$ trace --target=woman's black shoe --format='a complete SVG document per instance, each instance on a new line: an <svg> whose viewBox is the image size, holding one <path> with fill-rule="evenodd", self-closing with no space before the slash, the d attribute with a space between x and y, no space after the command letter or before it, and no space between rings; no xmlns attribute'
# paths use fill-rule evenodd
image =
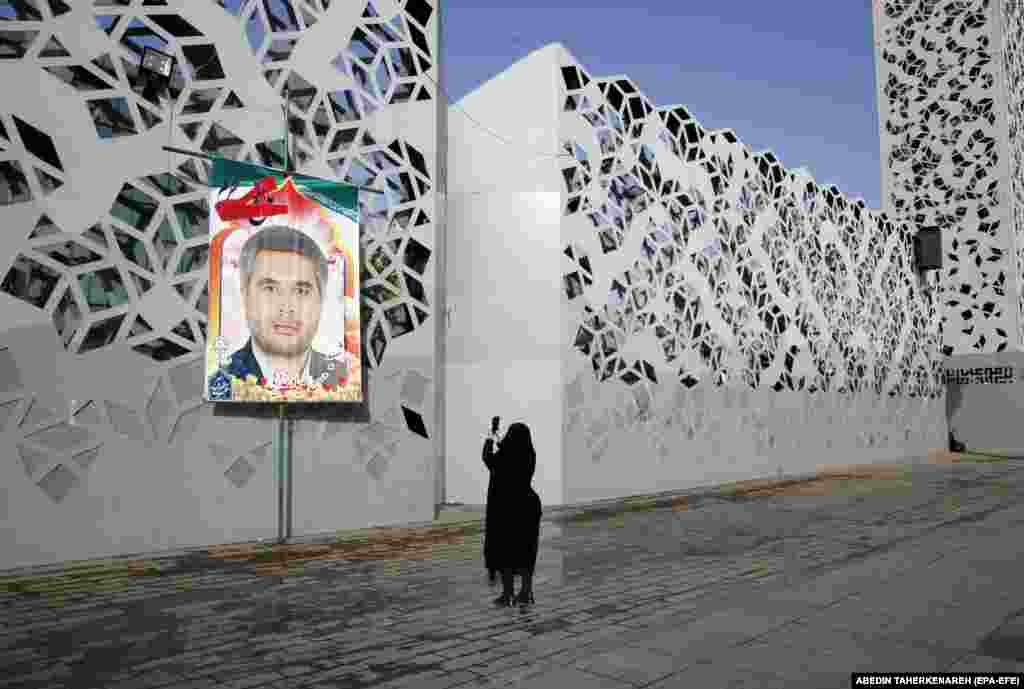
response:
<svg viewBox="0 0 1024 689"><path fill-rule="evenodd" d="M493 604L497 607L510 607L512 604L512 597L504 594L493 600Z"/></svg>
<svg viewBox="0 0 1024 689"><path fill-rule="evenodd" d="M514 604L520 607L526 607L535 603L534 597L532 592L524 594L522 592L514 597Z"/></svg>

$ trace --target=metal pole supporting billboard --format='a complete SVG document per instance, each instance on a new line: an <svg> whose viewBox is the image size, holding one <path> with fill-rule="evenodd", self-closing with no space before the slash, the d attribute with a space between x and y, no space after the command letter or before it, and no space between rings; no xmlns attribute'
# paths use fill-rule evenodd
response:
<svg viewBox="0 0 1024 689"><path fill-rule="evenodd" d="M281 422L284 412L284 405L278 405L278 415L273 437L273 454L278 497L277 539L279 543L283 543L285 539L284 532L284 521L285 499L283 469L283 449L281 427Z"/></svg>
<svg viewBox="0 0 1024 689"><path fill-rule="evenodd" d="M284 451L284 474L285 496L284 527L284 536L286 542L293 537L293 501L294 495L292 451L292 420L286 416L281 420Z"/></svg>
<svg viewBox="0 0 1024 689"><path fill-rule="evenodd" d="M278 412L273 442L273 452L277 479L278 499L278 543L284 543L291 538L292 483L291 478L291 452L286 413L286 404L278 404Z"/></svg>
<svg viewBox="0 0 1024 689"><path fill-rule="evenodd" d="M291 511L292 503L291 486L291 453L288 420L286 416L286 404L282 403L279 407L277 435L279 442L279 460L280 464L279 481L279 543L285 543L291 536ZM287 79L283 85L284 161L284 169L287 175L293 175L292 159L290 155L289 134L289 120L290 92Z"/></svg>

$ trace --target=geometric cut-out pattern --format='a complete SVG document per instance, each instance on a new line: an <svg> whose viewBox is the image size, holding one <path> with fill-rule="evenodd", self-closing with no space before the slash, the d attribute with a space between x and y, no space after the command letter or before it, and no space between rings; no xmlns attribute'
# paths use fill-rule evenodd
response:
<svg viewBox="0 0 1024 689"><path fill-rule="evenodd" d="M65 184L64 168L52 138L32 124L15 115L0 112L0 206L17 204L35 200L42 200Z"/></svg>
<svg viewBox="0 0 1024 689"><path fill-rule="evenodd" d="M26 405L28 410L17 429L16 452L28 479L34 482L55 503L61 502L77 484L81 482L99 456L103 444L96 434L96 429L77 425L77 419L65 420L44 405L30 398ZM9 421L7 430L12 430L13 423ZM6 406L0 406L0 415L4 412Z"/></svg>
<svg viewBox="0 0 1024 689"><path fill-rule="evenodd" d="M941 394L938 305L917 283L908 228L798 171L787 170L770 152L753 154L730 130L708 131L683 107L656 108L629 78L592 79L580 65L571 62L560 69L566 97L562 114L563 130L589 133L563 142L564 221L567 237L563 291L567 312L577 319L573 352L584 359L596 381L619 381L633 390L634 404L643 411L649 403L650 389L667 377L690 389L700 383L823 393L830 391L930 398ZM627 269L614 275L594 275L591 269L591 255L621 256L627 246L637 253L620 257Z"/></svg>
<svg viewBox="0 0 1024 689"><path fill-rule="evenodd" d="M48 463L49 459L46 453L24 445L19 445L18 448L26 473L30 477L37 473L41 467Z"/></svg>
<svg viewBox="0 0 1024 689"><path fill-rule="evenodd" d="M62 464L57 466L43 477L38 483L43 492L55 502L59 503L66 497L69 492L79 480L77 475L66 466Z"/></svg>
<svg viewBox="0 0 1024 689"><path fill-rule="evenodd" d="M1018 288L1016 297L1018 316L1018 328L1017 343L1024 346L1024 2L1005 0L1001 3L998 15L1002 47L1002 66L1006 88L1006 129L1007 133L1010 186L1007 196L1010 204L1010 217L1015 245L1014 257Z"/></svg>
<svg viewBox="0 0 1024 689"><path fill-rule="evenodd" d="M1024 282L1024 138L1021 128L1024 117L1024 8L1015 0L970 0L942 3L927 0L875 0L876 36L885 209L915 230L930 227L941 229L945 254L938 287L942 318L943 350L946 355L1002 351L1024 345Z"/></svg>
<svg viewBox="0 0 1024 689"><path fill-rule="evenodd" d="M91 438L92 433L84 428L62 423L27 436L32 442L53 452L61 452L68 451L83 444Z"/></svg>
<svg viewBox="0 0 1024 689"><path fill-rule="evenodd" d="M368 366L379 366L390 342L424 325L431 313L431 243L434 209L432 161L417 147L403 140L375 141L368 119L389 106L433 101L435 58L432 47L438 19L432 1L410 0L385 4L398 11L384 15L384 3L364 2L358 21L349 27L333 65L353 86L336 91L308 80L309 71L292 58L306 30L318 24L328 5L295 0L270 3L246 0L218 4L239 19L238 29L252 49L250 57L282 101L286 85L290 93L288 123L293 158L300 172L309 169L384 192L367 199L363 250L378 258L364 276L363 316L366 321ZM82 355L120 343L160 364L203 352L206 327L207 213L206 165L194 159L179 159L175 166L145 177L125 179L108 212L81 236L70 236L43 214L33 227L11 228L27 240L0 275L0 290L49 312L67 350ZM18 10L5 58L37 61L44 79L55 79L79 94L100 139L132 137L172 122L196 151L283 168L285 139L248 141L219 120L222 115L245 111L248 106L232 86L213 34L158 2L129 7L116 3L97 3L92 18L109 40L109 49L90 60L58 45L46 29L51 13ZM0 208L40 199L68 183L60 154L50 134L15 116L0 112ZM148 45L178 58L165 101L147 92L138 63ZM168 314L147 313L143 297L159 283L172 287L183 299L180 316L164 327Z"/></svg>
<svg viewBox="0 0 1024 689"><path fill-rule="evenodd" d="M21 406L21 400L14 400L0 403L0 431L4 430L9 427L14 425L20 416Z"/></svg>
<svg viewBox="0 0 1024 689"><path fill-rule="evenodd" d="M119 403L108 401L106 405L107 414L116 433L138 440L143 440L149 437L137 411Z"/></svg>
<svg viewBox="0 0 1024 689"><path fill-rule="evenodd" d="M255 472L254 468L245 458L239 457L231 465L225 473L229 481L238 488L243 488Z"/></svg>
<svg viewBox="0 0 1024 689"><path fill-rule="evenodd" d="M387 471L389 464L389 458L381 454L376 454L370 461L366 467L367 472L376 480L380 480Z"/></svg>
<svg viewBox="0 0 1024 689"><path fill-rule="evenodd" d="M6 394L20 389L21 385L21 376L16 364L10 351L5 349L0 349L0 394Z"/></svg>

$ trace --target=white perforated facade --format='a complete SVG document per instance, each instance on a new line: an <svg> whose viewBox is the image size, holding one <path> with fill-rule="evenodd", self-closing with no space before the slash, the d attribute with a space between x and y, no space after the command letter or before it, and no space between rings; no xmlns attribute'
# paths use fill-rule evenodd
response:
<svg viewBox="0 0 1024 689"><path fill-rule="evenodd" d="M874 10L883 176L883 209L913 227L940 227L943 235L944 267L940 276L944 352L949 355L989 353L1017 350L1024 346L1024 152L1024 3L1019 0L874 0Z"/></svg>
<svg viewBox="0 0 1024 689"><path fill-rule="evenodd" d="M432 518L442 449L437 417L436 253L440 252L438 141L446 111L438 94L439 17L437 0L170 0L166 2L25 0L0 6L0 234L0 492L0 567L276 536L277 500L270 448L273 422L218 414L201 399L207 311L207 196L205 163L161 150L166 145L280 167L284 164L284 86L290 90L289 130L298 171L384 190L364 208L363 312L372 424L299 419L294 438L295 535ZM174 54L179 67L164 98L145 93L138 67L144 45Z"/></svg>

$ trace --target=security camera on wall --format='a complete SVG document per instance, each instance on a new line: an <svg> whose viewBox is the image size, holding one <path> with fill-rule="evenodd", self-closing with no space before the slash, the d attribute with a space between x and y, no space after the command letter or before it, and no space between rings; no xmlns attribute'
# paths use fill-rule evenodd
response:
<svg viewBox="0 0 1024 689"><path fill-rule="evenodd" d="M168 54L154 48L145 47L140 64L140 70L145 82L145 90L143 95L147 100L154 101L167 89L175 69L176 59L173 55Z"/></svg>
<svg viewBox="0 0 1024 689"><path fill-rule="evenodd" d="M141 64L143 70L154 75L165 82L169 81L172 75L175 63L175 57L166 53L150 47L145 47Z"/></svg>

